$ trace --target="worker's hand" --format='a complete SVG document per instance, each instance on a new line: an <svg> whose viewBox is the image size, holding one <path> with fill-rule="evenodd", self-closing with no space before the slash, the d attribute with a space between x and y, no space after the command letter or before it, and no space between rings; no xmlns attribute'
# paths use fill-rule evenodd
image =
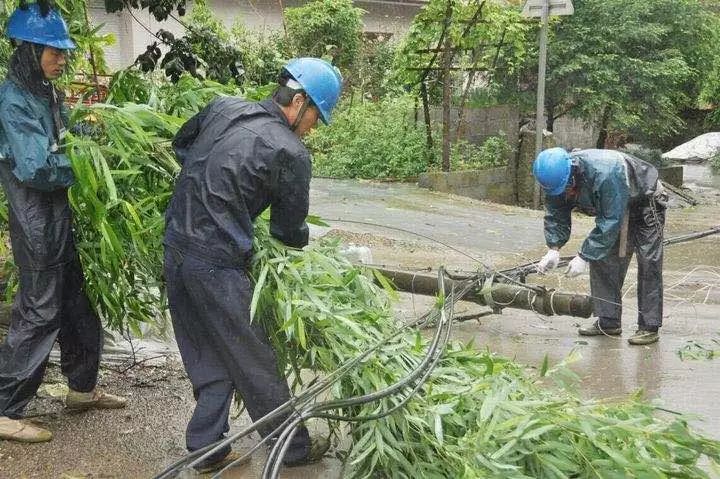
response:
<svg viewBox="0 0 720 479"><path fill-rule="evenodd" d="M549 249L545 255L540 261L537 265L537 269L539 273L543 274L557 267L559 263L560 259L560 254L558 250L554 249Z"/></svg>
<svg viewBox="0 0 720 479"><path fill-rule="evenodd" d="M578 255L573 258L570 262L565 272L565 276L569 278L573 278L585 273L586 272L588 263L582 258Z"/></svg>

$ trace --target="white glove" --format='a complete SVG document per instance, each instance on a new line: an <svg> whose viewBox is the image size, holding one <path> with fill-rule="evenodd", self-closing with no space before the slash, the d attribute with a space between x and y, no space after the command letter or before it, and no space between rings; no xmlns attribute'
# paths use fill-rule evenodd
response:
<svg viewBox="0 0 720 479"><path fill-rule="evenodd" d="M539 273L543 274L557 267L559 263L560 259L560 254L558 250L554 249L549 249L545 255L540 261L537 265L537 269Z"/></svg>
<svg viewBox="0 0 720 479"><path fill-rule="evenodd" d="M573 278L585 273L587 268L588 262L586 261L578 255L573 258L569 263L567 268L565 272L565 276L569 278Z"/></svg>

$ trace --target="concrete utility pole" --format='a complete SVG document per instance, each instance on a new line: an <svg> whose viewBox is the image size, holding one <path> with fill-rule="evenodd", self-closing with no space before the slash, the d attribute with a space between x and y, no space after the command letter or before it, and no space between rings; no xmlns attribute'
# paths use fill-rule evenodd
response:
<svg viewBox="0 0 720 479"><path fill-rule="evenodd" d="M544 120L545 84L547 57L547 47L549 23L549 17L552 15L570 15L575 12L571 0L528 0L523 8L522 15L529 18L539 17L541 21L541 27L539 43L539 57L538 80L536 111L536 157L542 150L543 142ZM537 209L540 205L541 191L540 185L535 181L533 199L533 207Z"/></svg>

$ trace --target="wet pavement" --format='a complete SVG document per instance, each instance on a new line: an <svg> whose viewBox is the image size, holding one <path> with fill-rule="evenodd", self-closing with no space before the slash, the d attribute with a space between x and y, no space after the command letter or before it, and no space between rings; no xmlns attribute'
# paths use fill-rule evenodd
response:
<svg viewBox="0 0 720 479"><path fill-rule="evenodd" d="M587 398L614 399L642 389L647 398L660 401L666 408L696 415L693 424L707 434L720 440L720 360L682 360L677 352L690 341L707 342L720 337L720 237L711 237L666 249L666 318L660 342L646 347L632 347L622 338L580 338L575 334L579 319L564 317L543 318L530 312L505 309L504 313L457 325L454 337L532 366L539 366L546 355L556 363L575 350L581 357L570 366L580 378L580 393ZM191 388L178 359L164 360L168 345L155 341L142 350L139 358L155 358L128 370L119 345L103 373L100 383L111 391L127 395L131 399L127 409L118 411L65 413L57 390L63 381L56 366L49 368L45 386L29 412L55 433L55 439L48 444L24 445L0 442L0 478L142 478L151 477L184 454L184 428L193 408ZM542 213L422 190L413 185L315 179L312 184L311 212L329 220L338 219L392 226L405 232L366 224L329 221L330 227L313 227L313 236L328 234L371 249L373 263L412 269L435 268L442 264L452 269L472 271L486 267L502 268L538 259L545 250L542 232ZM717 204L671 210L666 236L700 230L720 223ZM283 479L341 478L341 461L328 457L315 466L283 471ZM587 278L570 281L557 274L530 279L567 292L588 292ZM423 313L433 299L402 294L397 317L406 318ZM634 332L634 269L630 270L626 287L624 337ZM254 479L260 477L264 461L258 452L249 465L232 470L222 477ZM593 218L574 217L575 235L566 250L570 255L593 225ZM459 303L456 314L476 313L482 308L471 303ZM694 173L706 186L705 197L715 198L705 172ZM241 430L248 420L244 414L232 420L232 431ZM239 451L251 446L252 439L238 444Z"/></svg>

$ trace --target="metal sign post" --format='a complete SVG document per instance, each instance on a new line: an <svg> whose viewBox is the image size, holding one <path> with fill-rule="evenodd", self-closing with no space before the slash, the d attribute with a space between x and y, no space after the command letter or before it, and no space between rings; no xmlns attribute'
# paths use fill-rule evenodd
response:
<svg viewBox="0 0 720 479"><path fill-rule="evenodd" d="M536 156L542 151L544 126L543 128L545 94L545 84L547 57L547 46L549 22L550 15L570 15L574 13L574 8L571 0L528 0L523 8L522 15L529 18L540 17L541 23L539 54L538 83L536 111ZM536 180L534 186L533 203L533 207L537 209L540 205L541 188Z"/></svg>

